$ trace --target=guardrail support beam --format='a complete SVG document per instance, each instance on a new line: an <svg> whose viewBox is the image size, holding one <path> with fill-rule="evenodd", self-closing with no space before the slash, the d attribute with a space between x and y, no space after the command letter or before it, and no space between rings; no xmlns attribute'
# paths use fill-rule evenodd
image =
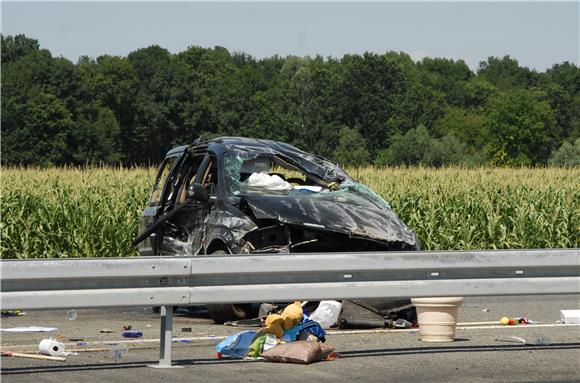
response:
<svg viewBox="0 0 580 383"><path fill-rule="evenodd" d="M161 306L160 311L161 316L160 331L160 355L159 364L154 365L150 365L147 367L158 368L183 368L183 366L172 365L172 358L171 354L172 350L172 340L173 318L173 306Z"/></svg>

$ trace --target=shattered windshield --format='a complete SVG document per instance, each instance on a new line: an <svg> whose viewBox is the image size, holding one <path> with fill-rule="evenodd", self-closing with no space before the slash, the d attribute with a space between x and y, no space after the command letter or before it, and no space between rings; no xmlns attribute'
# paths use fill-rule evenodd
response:
<svg viewBox="0 0 580 383"><path fill-rule="evenodd" d="M329 182L319 179L316 175L308 173L294 165L289 160L274 153L263 153L234 151L226 154L224 158L226 186L229 195L235 196L246 195L282 195L303 198L318 198L329 201L353 204L390 210L389 204L365 185L358 183L346 175L340 168L336 167L344 175L345 180Z"/></svg>

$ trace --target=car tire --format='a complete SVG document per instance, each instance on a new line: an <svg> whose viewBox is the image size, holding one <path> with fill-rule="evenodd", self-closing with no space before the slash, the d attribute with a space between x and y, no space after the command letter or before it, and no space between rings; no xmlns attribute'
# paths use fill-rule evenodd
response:
<svg viewBox="0 0 580 383"><path fill-rule="evenodd" d="M210 318L214 320L214 322L218 324L222 324L228 321L233 321L247 318L249 313L251 312L251 305L247 304L208 304L207 307ZM228 253L223 250L218 250L211 253L213 255L227 255Z"/></svg>

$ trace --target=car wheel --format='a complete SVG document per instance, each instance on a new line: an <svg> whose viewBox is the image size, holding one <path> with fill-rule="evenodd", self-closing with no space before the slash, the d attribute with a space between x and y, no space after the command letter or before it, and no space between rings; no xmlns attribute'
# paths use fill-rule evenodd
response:
<svg viewBox="0 0 580 383"><path fill-rule="evenodd" d="M251 305L247 304L208 304L207 307L210 318L214 320L215 323L222 324L228 321L233 321L242 319L246 318L251 311ZM210 254L221 255L227 255L228 253L223 250L217 250Z"/></svg>

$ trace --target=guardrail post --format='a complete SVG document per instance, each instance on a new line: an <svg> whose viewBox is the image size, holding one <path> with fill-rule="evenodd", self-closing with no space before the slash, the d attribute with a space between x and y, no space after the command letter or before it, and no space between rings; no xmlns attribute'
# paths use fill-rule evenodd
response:
<svg viewBox="0 0 580 383"><path fill-rule="evenodd" d="M160 336L160 355L159 364L153 365L149 365L149 367L156 368L183 368L183 366L172 365L172 359L171 354L172 348L173 309L173 306L161 306L160 311L161 315Z"/></svg>

